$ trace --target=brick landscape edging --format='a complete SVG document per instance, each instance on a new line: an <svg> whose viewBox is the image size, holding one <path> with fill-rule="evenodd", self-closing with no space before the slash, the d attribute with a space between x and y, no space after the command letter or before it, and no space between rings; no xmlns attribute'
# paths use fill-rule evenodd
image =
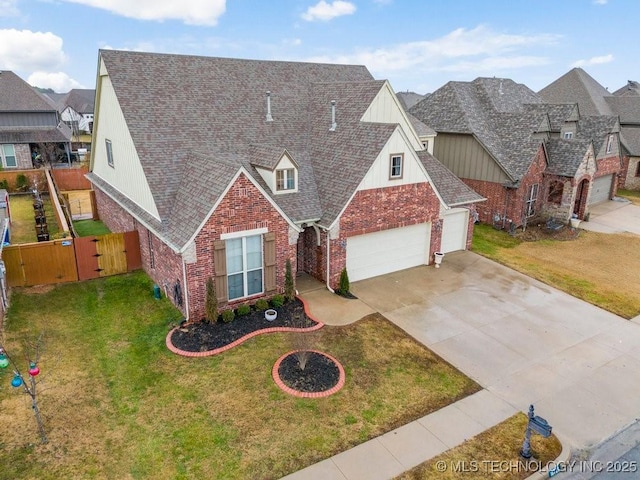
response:
<svg viewBox="0 0 640 480"><path fill-rule="evenodd" d="M274 327L258 330L250 333L229 344L219 348L207 351L199 352L193 352L182 350L174 346L171 341L171 337L174 331L181 327L176 327L170 330L166 338L166 345L169 350L179 355L189 357L201 357L212 356L228 350L258 335L279 332L309 332L318 330L324 326L324 323L317 320L311 314L307 302L300 297L296 297L302 302L304 309L306 315L317 324L313 326L305 328L283 327Z"/></svg>
<svg viewBox="0 0 640 480"><path fill-rule="evenodd" d="M344 369L340 363L332 356L324 352L316 350L304 350L319 354L328 358L336 365L339 371L339 380L335 386L327 390L319 392L304 392L293 389L284 384L279 375L279 366L284 359L290 355L294 354L299 350L293 350L286 353L277 360L272 370L272 376L277 386L286 393L301 398L320 398L329 396L338 391L344 386L346 377Z"/></svg>

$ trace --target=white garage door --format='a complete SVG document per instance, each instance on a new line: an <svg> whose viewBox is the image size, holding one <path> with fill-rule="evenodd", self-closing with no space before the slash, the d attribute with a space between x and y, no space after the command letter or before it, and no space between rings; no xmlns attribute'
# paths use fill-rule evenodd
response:
<svg viewBox="0 0 640 480"><path fill-rule="evenodd" d="M445 212L442 231L441 250L444 253L466 249L466 243L468 224L469 210L464 208L454 208Z"/></svg>
<svg viewBox="0 0 640 480"><path fill-rule="evenodd" d="M610 195L612 184L613 179L613 175L608 175L594 179L589 204L592 205L604 202L608 200Z"/></svg>
<svg viewBox="0 0 640 480"><path fill-rule="evenodd" d="M347 238L347 253L346 266L350 281L356 281L428 263L431 223L424 223L411 226L392 229Z"/></svg>

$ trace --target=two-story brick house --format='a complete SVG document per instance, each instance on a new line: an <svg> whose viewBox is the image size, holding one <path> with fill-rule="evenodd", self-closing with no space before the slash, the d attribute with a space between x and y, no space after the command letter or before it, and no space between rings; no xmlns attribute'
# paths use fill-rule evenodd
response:
<svg viewBox="0 0 640 480"><path fill-rule="evenodd" d="M179 284L183 295L181 308L192 319L203 317L206 279L213 278L221 309L283 291L286 260L290 260L294 271L307 272L335 289L342 269L346 268L352 281L431 262L435 251L464 249L471 243L474 203L484 200L430 156L387 81L375 81L365 67L357 66L230 59L101 50L99 57L93 144L89 177L94 186L100 217L114 231L135 230L139 231L143 264L150 276L171 294Z"/></svg>

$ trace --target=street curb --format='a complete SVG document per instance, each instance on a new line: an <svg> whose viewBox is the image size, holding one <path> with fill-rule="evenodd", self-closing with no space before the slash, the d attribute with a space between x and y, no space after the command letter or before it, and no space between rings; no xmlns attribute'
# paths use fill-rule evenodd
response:
<svg viewBox="0 0 640 480"><path fill-rule="evenodd" d="M561 436L556 435L562 446L562 449L559 455L556 459L551 461L545 466L544 471L538 471L525 478L525 480L540 480L545 479L549 477L548 465L552 465L552 467L568 462L571 456L571 449L567 446L567 442L562 440ZM557 473L561 473L560 471Z"/></svg>

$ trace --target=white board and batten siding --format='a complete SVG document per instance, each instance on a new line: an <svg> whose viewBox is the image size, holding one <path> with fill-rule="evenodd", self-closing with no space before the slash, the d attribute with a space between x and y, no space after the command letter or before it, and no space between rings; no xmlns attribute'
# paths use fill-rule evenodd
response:
<svg viewBox="0 0 640 480"><path fill-rule="evenodd" d="M468 230L469 218L469 210L465 208L453 208L443 212L443 223L441 239L441 245L440 252L447 253L460 250L465 250Z"/></svg>
<svg viewBox="0 0 640 480"><path fill-rule="evenodd" d="M101 65L99 81L99 103L96 107L96 112L99 112L99 121L93 134L93 173L110 184L150 214L159 219L158 212L131 136L123 113L116 96L114 89L103 65ZM108 166L105 139L111 140L114 167Z"/></svg>
<svg viewBox="0 0 640 480"><path fill-rule="evenodd" d="M347 238L347 256L346 266L350 281L357 281L421 265L427 264L429 257L431 223L423 223L415 225L385 230Z"/></svg>
<svg viewBox="0 0 640 480"><path fill-rule="evenodd" d="M428 180L421 163L414 151L407 142L405 137L398 128L396 129L385 146L380 153L359 185L358 190L363 190L427 182ZM390 167L391 155L403 154L403 173L402 178L396 179L390 179Z"/></svg>
<svg viewBox="0 0 640 480"><path fill-rule="evenodd" d="M404 112L398 100L389 83L385 83L359 121L365 122L398 124L405 132L413 150L422 150L423 146L421 141Z"/></svg>

